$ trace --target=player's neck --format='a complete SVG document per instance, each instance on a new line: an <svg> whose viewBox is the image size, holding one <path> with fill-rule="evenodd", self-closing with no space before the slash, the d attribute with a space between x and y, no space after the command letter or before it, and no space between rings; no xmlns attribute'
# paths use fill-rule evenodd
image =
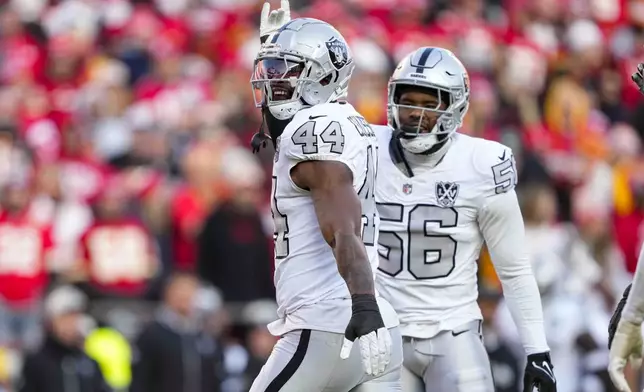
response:
<svg viewBox="0 0 644 392"><path fill-rule="evenodd" d="M408 162L412 167L423 166L427 166L432 168L438 165L441 161L445 155L449 147L452 143L451 137L440 149L435 152L431 154L416 154L403 150L405 157Z"/></svg>

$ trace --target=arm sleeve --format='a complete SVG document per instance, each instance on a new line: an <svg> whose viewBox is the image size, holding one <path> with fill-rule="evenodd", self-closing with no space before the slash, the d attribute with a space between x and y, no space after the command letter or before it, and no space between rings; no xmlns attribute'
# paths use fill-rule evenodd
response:
<svg viewBox="0 0 644 392"><path fill-rule="evenodd" d="M623 319L636 324L642 324L644 320L644 247L642 247L640 253L636 270L630 293L626 302L622 316Z"/></svg>
<svg viewBox="0 0 644 392"><path fill-rule="evenodd" d="M525 241L524 225L516 194L514 189L488 198L479 213L479 225L488 247L493 264L501 282L505 299L519 333L523 345L527 355L549 351L545 335L540 295L524 245Z"/></svg>

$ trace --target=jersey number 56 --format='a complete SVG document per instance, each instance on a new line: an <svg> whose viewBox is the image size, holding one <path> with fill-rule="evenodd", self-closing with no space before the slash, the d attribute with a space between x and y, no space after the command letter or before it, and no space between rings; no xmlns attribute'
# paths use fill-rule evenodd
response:
<svg viewBox="0 0 644 392"><path fill-rule="evenodd" d="M426 227L428 223L437 224L439 228L443 229L456 227L458 223L458 212L453 208L443 208L433 205L417 205L408 211L407 230L389 231L381 231L379 236L380 256L379 270L391 276L395 276L402 272L406 264L409 273L416 279L433 279L446 277L452 272L455 266L455 259L457 248L457 242L449 235L427 234ZM405 210L403 205L391 203L378 204L381 221L387 221L399 223L403 222Z"/></svg>

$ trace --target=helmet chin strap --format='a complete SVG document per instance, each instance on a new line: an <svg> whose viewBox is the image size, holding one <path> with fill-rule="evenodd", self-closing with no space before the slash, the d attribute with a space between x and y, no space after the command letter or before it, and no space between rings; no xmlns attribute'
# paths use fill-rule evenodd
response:
<svg viewBox="0 0 644 392"><path fill-rule="evenodd" d="M251 141L251 145L253 153L257 153L262 147L266 147L267 140L271 140L273 144L274 148L276 148L276 141L281 135L288 124L290 123L291 119L283 120L277 119L272 113L268 106L264 103L261 108L262 114L262 123L257 133L255 133Z"/></svg>
<svg viewBox="0 0 644 392"><path fill-rule="evenodd" d="M450 134L445 134L435 135L437 142L431 146L428 150L418 153L411 152L403 146L403 141L408 140L413 140L415 137L409 138L401 129L397 129L393 134L389 144L389 148L390 154L395 164L402 166L401 168L407 177L413 177L414 173L412 166L406 156L406 153L411 154L409 158L413 156L421 156L430 157L444 150L450 139ZM442 160L442 156L438 161Z"/></svg>
<svg viewBox="0 0 644 392"><path fill-rule="evenodd" d="M430 132L422 134L416 134L417 128L410 132L406 130L405 126L400 127L400 129L395 132L395 136L399 139L402 148L410 153L418 155L431 155L439 151L445 145L449 138L449 134L443 133L439 134L435 134L436 130L441 126L438 122ZM429 147L425 147L423 143L424 139L434 139L434 140ZM414 135L410 137L409 133L414 133Z"/></svg>

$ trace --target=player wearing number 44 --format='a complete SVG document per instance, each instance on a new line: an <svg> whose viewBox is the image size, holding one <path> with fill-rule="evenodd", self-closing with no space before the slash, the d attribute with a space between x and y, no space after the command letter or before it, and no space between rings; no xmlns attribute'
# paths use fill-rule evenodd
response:
<svg viewBox="0 0 644 392"><path fill-rule="evenodd" d="M377 164L377 140L373 131L358 112L344 101L354 66L350 51L342 35L330 25L319 20L304 18L281 23L288 15L288 2L283 0L281 10L270 13L266 3L261 18L262 44L256 59L251 81L257 106L261 108L268 134L260 131L252 142L257 149L271 139L275 148L271 206L275 228L275 278L279 320L269 324L270 332L281 337L251 388L250 392L401 392L402 342L396 314L389 303L376 295L374 279L378 263L376 206L374 192Z"/></svg>
<svg viewBox="0 0 644 392"><path fill-rule="evenodd" d="M540 296L525 249L523 221L515 191L518 176L512 150L498 143L457 133L468 108L470 94L468 74L460 61L449 50L427 47L418 49L402 60L393 73L388 86L388 126L373 126L379 141L379 169L376 184L376 198L380 221L379 249L380 261L376 284L377 289L394 307L400 318L404 353L403 390L413 392L494 391L490 365L481 337L481 312L477 304L477 262L483 242L487 244L508 305L521 337L527 356L523 391L557 391L544 330Z"/></svg>

